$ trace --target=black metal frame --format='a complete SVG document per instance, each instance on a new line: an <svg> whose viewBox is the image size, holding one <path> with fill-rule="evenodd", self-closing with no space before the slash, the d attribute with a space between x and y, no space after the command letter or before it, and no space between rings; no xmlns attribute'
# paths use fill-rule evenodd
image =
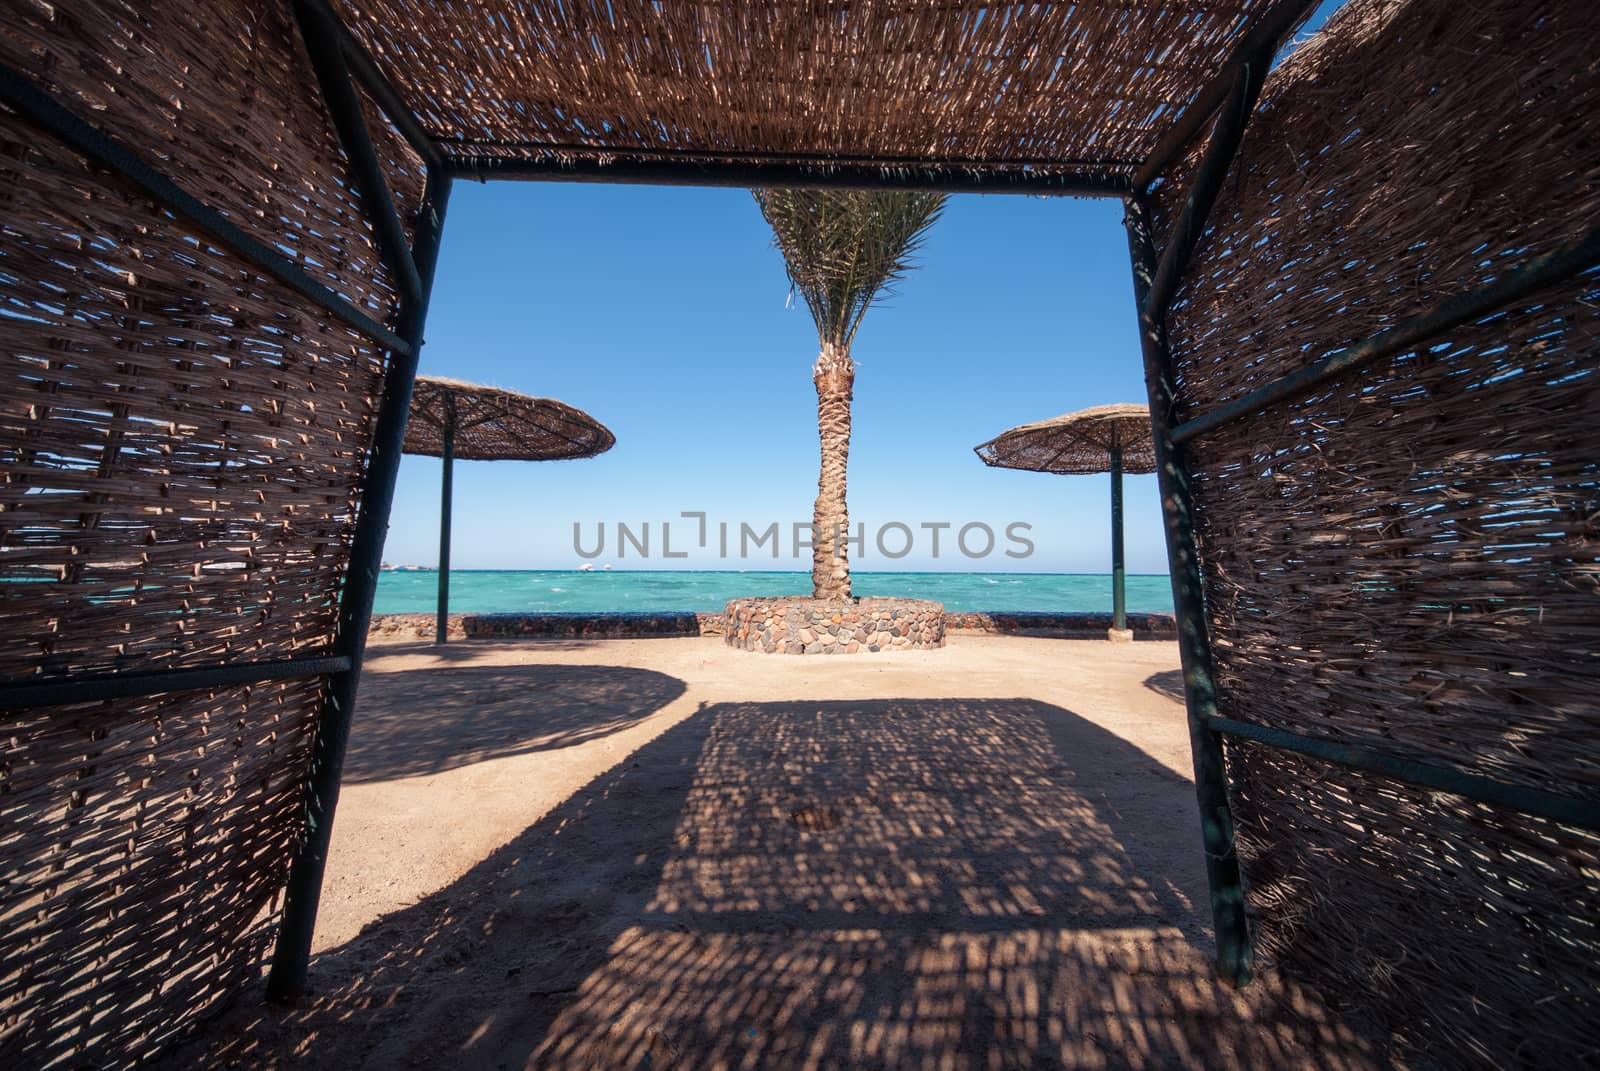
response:
<svg viewBox="0 0 1600 1071"><path fill-rule="evenodd" d="M1148 205L1141 196L1128 198L1125 221L1128 234L1146 384L1152 419L1153 443L1175 607L1196 790L1217 947L1215 964L1221 978L1242 986L1251 978L1251 952L1241 874L1234 844L1234 829L1221 736L1209 724L1219 713L1212 651L1207 626L1201 569L1195 540L1190 468L1181 447L1171 441L1170 430L1176 400L1163 310L1158 314L1149 299L1158 264L1150 231Z"/></svg>
<svg viewBox="0 0 1600 1071"><path fill-rule="evenodd" d="M151 198L157 206L388 350L390 362L361 485L360 503L340 605L333 653L295 659L230 663L167 670L89 675L0 684L0 710L201 690L283 679L328 676L327 694L315 731L307 780L306 829L291 867L268 987L270 999L291 999L303 989L331 826L394 489L451 179L435 146L421 153L429 168L414 244L408 246L345 61L353 51L360 56L353 68L386 116L414 145L423 128L321 0L296 0L294 11L385 263L402 285L397 328L393 332L148 165L135 153L64 107L22 74L0 64L0 100L50 135Z"/></svg>
<svg viewBox="0 0 1600 1071"><path fill-rule="evenodd" d="M1532 787L1503 782L1468 773L1456 768L1403 757L1358 746L1218 716L1209 719L1209 727L1216 732L1339 764L1415 785L1447 792L1473 801L1498 806L1583 829L1600 832L1600 801L1567 797Z"/></svg>
<svg viewBox="0 0 1600 1071"><path fill-rule="evenodd" d="M1132 178L1135 192L1145 193L1201 132L1210 118L1229 96L1240 70L1258 57L1268 65L1289 34L1309 16L1321 0L1281 0L1240 41L1219 73L1183 111Z"/></svg>
<svg viewBox="0 0 1600 1071"><path fill-rule="evenodd" d="M422 300L423 285L405 235L404 227L382 175L382 167L372 143L362 105L347 68L343 29L329 10L315 0L296 0L294 8L309 58L318 77L324 101L338 131L341 145L358 180L357 187L367 219L371 222L385 264L400 283L404 299L412 304Z"/></svg>
<svg viewBox="0 0 1600 1071"><path fill-rule="evenodd" d="M869 160L836 162L800 157L784 160L761 158L743 160L731 155L709 160L692 155L660 152L598 159L591 156L536 159L502 156L465 154L448 156L445 165L454 176L482 181L490 179L727 187L828 188L1122 197L1134 188L1127 177L1102 170L1020 166L1010 161L970 161L966 162Z"/></svg>
<svg viewBox="0 0 1600 1071"><path fill-rule="evenodd" d="M293 659L245 662L150 671L73 676L69 678L0 684L0 710L62 705L122 698L146 697L160 694L323 675L347 670L352 663L347 655L324 655Z"/></svg>
<svg viewBox="0 0 1600 1071"><path fill-rule="evenodd" d="M341 594L336 646L350 657L350 667L330 679L327 706L314 735L306 801L306 829L290 870L281 922L266 989L269 1000L291 1001L303 991L346 750L395 487L451 182L441 167L430 164L413 246L402 252L418 273L416 289L401 300L398 332L409 344L408 352L395 355L385 380L363 483L347 578ZM330 112L367 208L392 216L394 209L380 163L370 149L370 136L344 66L347 35L318 0L296 0L300 26L330 106Z"/></svg>

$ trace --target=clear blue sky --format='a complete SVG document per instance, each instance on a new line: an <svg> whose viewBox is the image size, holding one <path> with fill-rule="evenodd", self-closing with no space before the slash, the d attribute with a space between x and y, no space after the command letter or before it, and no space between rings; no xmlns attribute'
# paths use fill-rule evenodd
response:
<svg viewBox="0 0 1600 1071"><path fill-rule="evenodd" d="M810 376L817 340L805 309L789 303L785 270L755 203L745 190L462 181L453 190L421 370L560 399L592 413L616 433L617 446L597 459L554 463L457 462L453 559L454 568L572 568L582 560L572 551L573 523L582 523L586 547L605 521L608 548L598 561L643 568L809 568L809 559L720 561L695 547L687 560L660 559L660 524L672 520L674 550L693 542L680 511L702 510L733 528L809 520L817 473L815 398ZM1014 425L1093 405L1145 399L1119 201L957 194L929 235L920 264L889 300L869 312L852 349L858 364L849 486L852 517L873 531L885 522L984 522L999 532L1014 521L1029 522L1037 549L1028 560L930 557L926 531L909 557L887 563L870 544L855 568L1103 572L1109 570L1109 495L1106 475L1069 477L991 469L978 462L971 447ZM439 461L404 458L385 560L432 566L437 560ZM1127 555L1131 572L1164 572L1165 560L1154 476L1126 477ZM615 555L615 524L652 527L652 560Z"/></svg>

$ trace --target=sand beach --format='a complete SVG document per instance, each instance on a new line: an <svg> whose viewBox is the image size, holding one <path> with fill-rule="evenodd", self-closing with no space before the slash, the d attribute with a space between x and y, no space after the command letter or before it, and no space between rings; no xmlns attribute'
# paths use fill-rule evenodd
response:
<svg viewBox="0 0 1600 1071"><path fill-rule="evenodd" d="M431 644L380 638L369 653L316 934L312 992L298 1008L278 1009L248 997L172 1055L166 1066L365 1068L986 1067L1366 1067L1368 1047L1315 1000L1272 977L1242 993L1220 986L1209 967L1210 933L1175 645L957 635L944 650L822 659L776 658L731 651L715 638Z"/></svg>

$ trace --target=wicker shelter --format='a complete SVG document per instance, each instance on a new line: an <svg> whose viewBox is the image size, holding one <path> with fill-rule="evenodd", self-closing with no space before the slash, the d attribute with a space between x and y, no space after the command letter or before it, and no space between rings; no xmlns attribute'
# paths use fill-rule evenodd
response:
<svg viewBox="0 0 1600 1071"><path fill-rule="evenodd" d="M544 461L588 458L607 451L616 443L613 433L585 412L554 400L446 378L419 375L415 380L404 442L404 453L442 458L441 513L436 620L436 643L448 642L449 582L454 463L455 459Z"/></svg>
<svg viewBox="0 0 1600 1071"><path fill-rule="evenodd" d="M6 626L0 648L0 733L12 743L0 772L0 1065L133 1067L250 985L267 961L274 999L301 992L450 187L458 177L1076 194L1121 200L1179 629L1200 826L1220 972L1244 982L1256 951L1434 1063L1519 1065L1579 1066L1600 1048L1600 664L1596 350L1600 350L1599 5L1573 0L1349 0L1315 40L1276 62L1316 0L1127 0L1113 4L982 3L714 4L379 0L5 3L0 40L0 562Z"/></svg>
<svg viewBox="0 0 1600 1071"><path fill-rule="evenodd" d="M1111 628L1112 638L1129 638L1126 615L1123 492L1122 473L1148 474L1156 470L1149 409L1143 405L1120 403L1094 407L1013 428L973 449L980 459L988 466L1060 474L1110 473L1113 616Z"/></svg>

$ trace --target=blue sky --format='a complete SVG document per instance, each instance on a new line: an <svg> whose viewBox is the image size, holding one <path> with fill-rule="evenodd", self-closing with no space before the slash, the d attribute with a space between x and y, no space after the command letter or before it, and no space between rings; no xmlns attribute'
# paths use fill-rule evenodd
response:
<svg viewBox="0 0 1600 1071"><path fill-rule="evenodd" d="M810 520L818 453L810 368L818 347L808 313L789 301L784 267L754 202L744 190L461 181L452 194L421 370L564 400L593 414L616 433L616 448L596 459L554 463L457 462L452 562L455 568L572 568L582 560L573 550L574 521L592 548L600 521L606 524L606 561L624 568L809 568L809 558L716 560L716 523L757 527ZM971 448L1010 426L1101 403L1145 400L1126 247L1117 200L957 194L930 233L916 270L866 318L852 349L858 365L849 487L852 519L867 524L869 544L855 568L1103 572L1109 569L1109 493L1106 475L1069 477L989 469ZM439 461L405 457L384 559L430 566L437 560ZM933 561L923 523L1031 524L1032 557L970 560L948 550ZM1128 565L1131 572L1163 572L1165 560L1154 476L1128 476L1125 484ZM878 525L907 523L918 537L910 555L887 562L870 542ZM652 559L616 555L616 522L652 528ZM680 512L708 513L713 546L700 552ZM673 548L691 551L688 559L660 559L662 522L673 522Z"/></svg>

